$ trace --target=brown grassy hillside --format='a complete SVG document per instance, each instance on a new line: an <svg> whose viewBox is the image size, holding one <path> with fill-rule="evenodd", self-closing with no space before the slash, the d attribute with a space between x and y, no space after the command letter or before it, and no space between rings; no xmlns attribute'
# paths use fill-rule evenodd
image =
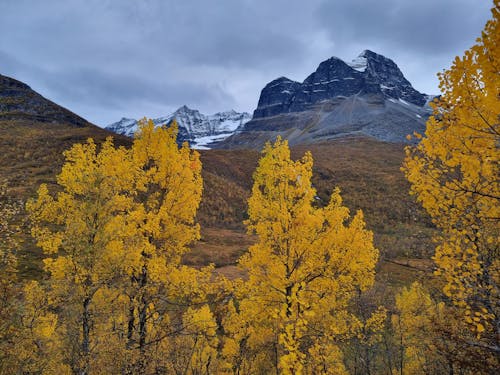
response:
<svg viewBox="0 0 500 375"><path fill-rule="evenodd" d="M319 197L326 202L331 191L336 185L341 188L346 205L353 210L362 209L369 227L375 234L376 243L381 251L382 257L391 261L380 264L398 279L413 278L419 267L408 267L406 263L415 262L414 258L428 259L432 248L429 239L432 230L429 223L408 194L408 185L399 169L403 158L403 146L366 139L355 138L304 147L292 148L293 157L299 157L307 150L311 150L315 161L313 183L317 188ZM202 239L185 258L186 263L200 265L213 262L229 275L234 275L234 266L238 257L247 249L254 239L246 234L242 223L246 216L246 201L249 195L252 182L251 178L259 157L259 152L251 150L210 150L200 152L203 165L204 193L198 216L202 228ZM40 183L53 184L63 162L62 152L73 144L93 137L99 144L111 133L91 125L80 127L59 123L35 122L27 120L0 121L0 179L7 181L10 194L25 200L34 195ZM25 227L23 248L20 252L20 275L31 277L39 277L42 256L29 237L27 225ZM130 139L114 135L116 144L127 146L131 143ZM422 267L428 269L428 261L422 259ZM393 267L399 267L401 275L394 271Z"/></svg>
<svg viewBox="0 0 500 375"><path fill-rule="evenodd" d="M332 190L337 186L341 189L344 202L352 211L363 209L368 227L375 233L375 242L381 253L381 268L384 273L391 276L389 281L397 284L419 276L429 275L431 267L430 256L434 250L430 239L433 229L429 219L408 194L409 186L400 169L404 154L404 145L387 143L365 138L348 138L322 144L292 147L292 157L299 158L308 150L312 152L314 160L314 171L313 182L322 201L326 203ZM259 152L248 150L211 150L202 152L203 169L205 191L198 217L204 229L202 241L195 246L192 253L185 259L191 263L214 262L217 266L226 267L230 274L234 273L234 265L238 257L253 240L249 237L242 236L244 229L242 221L246 216L246 200L249 196L252 182L251 178L259 157Z"/></svg>

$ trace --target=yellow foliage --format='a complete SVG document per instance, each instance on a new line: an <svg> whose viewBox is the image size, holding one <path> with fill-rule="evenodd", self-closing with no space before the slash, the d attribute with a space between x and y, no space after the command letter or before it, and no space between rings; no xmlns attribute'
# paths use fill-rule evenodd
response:
<svg viewBox="0 0 500 375"><path fill-rule="evenodd" d="M392 325L395 333L395 337L400 346L401 357L399 370L403 374L417 374L440 373L446 371L453 371L455 365L449 354L442 349L450 350L455 344L449 341L450 337L438 337L445 332L455 335L459 334L461 328L443 302L434 302L430 295L419 282L414 282L409 288L405 287L396 295L396 307L397 313L392 316ZM454 354L460 359L466 354L458 352ZM465 366L461 366L466 374Z"/></svg>
<svg viewBox="0 0 500 375"><path fill-rule="evenodd" d="M42 341L56 331L63 332L70 349L65 354L64 361L77 371L87 373L93 370L112 372L154 372L163 365L162 355L170 352L172 348L166 341L174 329L170 325L184 305L203 302L211 285L212 266L198 271L180 264L182 255L188 250L188 245L199 238L199 226L194 222L202 191L201 166L198 153L189 149L187 143L179 148L176 142L177 125L157 129L151 121L142 120L131 149L116 148L110 138L99 147L90 139L84 144L77 144L65 153L66 161L56 179L61 190L53 196L44 184L39 189L37 198L28 202L27 207L33 224L32 233L47 256L44 263L49 276L49 294L63 317L58 323L55 314L46 314L40 318L35 333ZM197 345L197 361L206 360L206 348ZM191 315L191 320L209 313L208 306ZM204 325L196 327L207 336L214 333Z"/></svg>
<svg viewBox="0 0 500 375"><path fill-rule="evenodd" d="M500 145L500 50L500 2L495 0L492 15L476 44L464 53L463 57L456 57L451 68L439 75L442 96L434 105L434 116L429 119L425 135L416 148L408 148L404 168L406 175L412 186L412 192L423 205L443 233L439 238L434 259L438 268L438 274L443 276L446 282L444 292L464 314L469 311L477 314L480 324L467 317L470 327L490 343L483 343L493 348L498 353L500 349L499 335L500 299L500 260L498 251L500 230L500 182L499 177Z"/></svg>
<svg viewBox="0 0 500 375"><path fill-rule="evenodd" d="M338 347L331 342L323 340L323 342L319 340L308 350L308 360L306 366L306 372L310 374L341 375L348 374L344 366L342 353Z"/></svg>
<svg viewBox="0 0 500 375"><path fill-rule="evenodd" d="M239 265L249 277L237 291L237 305L230 305L228 316L223 324L228 336L225 346L226 355L235 356L237 352L241 357L236 369L250 368L247 362L253 360L253 366L264 373L278 367L283 374L299 374L314 368L313 360L308 354L310 347L317 351L324 345L330 345L333 351L335 340L354 334L352 322L356 320L346 309L351 298L357 291L369 288L374 282L374 268L379 254L373 245L371 232L365 229L362 213L358 212L350 221L348 208L343 207L338 188L333 191L329 204L322 208L314 204L316 192L311 183L313 158L309 152L299 161L291 161L287 142L278 138L274 145L267 143L254 176L254 183L249 203L249 218L246 223L250 232L255 232L259 239L239 261ZM332 351L332 358L324 358L323 363L341 363L341 353ZM255 362L259 352L264 363ZM324 371L332 373L331 368Z"/></svg>

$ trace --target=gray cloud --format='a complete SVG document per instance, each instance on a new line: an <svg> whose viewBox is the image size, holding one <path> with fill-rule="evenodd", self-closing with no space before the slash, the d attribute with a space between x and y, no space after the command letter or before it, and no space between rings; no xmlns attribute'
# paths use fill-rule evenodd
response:
<svg viewBox="0 0 500 375"><path fill-rule="evenodd" d="M371 49L394 59L416 88L428 92L437 92L436 72L448 66L455 55L460 54L475 41L489 15L490 2L473 0L348 0L344 1L310 0L239 0L182 0L0 0L0 73L22 80L44 95L98 124L105 125L123 116L135 117L163 115L185 104L209 113L232 108L251 111L256 105L260 91L267 82L282 75L301 81L323 60L334 55L349 60L364 49Z"/></svg>
<svg viewBox="0 0 500 375"><path fill-rule="evenodd" d="M438 93L436 73L450 66L454 57L460 55L474 43L490 14L489 10L493 4L488 1L466 0L366 0L332 1L324 0L317 10L318 22L335 44L335 49L352 56L360 50L368 48L392 58L400 67L403 72L416 88L429 93Z"/></svg>
<svg viewBox="0 0 500 375"><path fill-rule="evenodd" d="M410 50L423 56L430 55L444 55L455 52L459 49L467 48L469 43L474 41L485 22L491 6L488 1L462 0L425 0L413 1L391 0L351 0L349 1L324 1L318 9L318 18L324 28L328 30L332 37L340 46L350 44L353 40L357 43L382 45L388 49Z"/></svg>
<svg viewBox="0 0 500 375"><path fill-rule="evenodd" d="M117 116L141 117L145 115L155 116L167 113L179 103L195 103L192 105L204 105L210 107L217 107L223 102L230 107L236 104L235 100L220 84L201 81L168 80L165 76L154 79L139 74L104 71L94 67L62 67L56 70L44 69L37 66L23 63L0 51L0 65L7 71L15 70L19 76L35 90L54 101L61 104L78 113L91 113L91 115L106 116L106 112L114 113L114 117L110 117L107 121L113 121Z"/></svg>

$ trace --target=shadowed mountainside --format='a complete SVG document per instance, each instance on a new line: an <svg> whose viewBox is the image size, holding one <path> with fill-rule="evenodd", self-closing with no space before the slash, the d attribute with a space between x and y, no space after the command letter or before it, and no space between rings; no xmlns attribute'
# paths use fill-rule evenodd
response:
<svg viewBox="0 0 500 375"><path fill-rule="evenodd" d="M19 120L49 123L63 123L78 127L84 127L92 125L88 121L45 98L33 90L27 85L17 80L0 74L0 121L11 120Z"/></svg>

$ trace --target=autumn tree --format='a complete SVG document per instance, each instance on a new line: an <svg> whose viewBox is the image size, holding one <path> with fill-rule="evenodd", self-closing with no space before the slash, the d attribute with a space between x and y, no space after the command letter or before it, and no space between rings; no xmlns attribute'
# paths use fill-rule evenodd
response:
<svg viewBox="0 0 500 375"><path fill-rule="evenodd" d="M168 355L165 368L167 373L178 374L191 374L206 375L219 373L218 361L219 337L217 331L219 327L211 310L208 305L204 305L199 308L192 307L185 311L182 321L183 328L182 333L171 337L169 341L172 349L166 352Z"/></svg>
<svg viewBox="0 0 500 375"><path fill-rule="evenodd" d="M186 312L186 307L193 303L198 304L204 302L213 269L209 267L199 270L181 265L181 258L189 250L188 245L199 238L199 227L195 222L196 212L200 203L202 190L201 165L198 153L190 149L186 142L179 148L176 141L178 128L175 124L167 128L155 128L153 121L142 121L131 150L131 157L138 171L135 188L138 194L133 198L138 204L129 217L136 229L134 257L127 265L128 280L125 285L125 292L129 300L126 320L127 356L133 360L127 371L135 374L154 373L155 368L168 368L169 362L160 360L176 348L166 339L184 330L187 321L192 322L197 315L192 311ZM213 322L209 318L206 323L210 328ZM188 317L182 317L182 313L187 313ZM202 330L199 321L197 325Z"/></svg>
<svg viewBox="0 0 500 375"><path fill-rule="evenodd" d="M394 364L394 370L400 374L424 374L453 373L454 367L448 368L444 367L435 344L437 339L435 327L439 320L446 315L444 303L435 303L429 294L420 283L415 282L409 287L404 287L396 296L396 313L392 317L392 324L399 353Z"/></svg>
<svg viewBox="0 0 500 375"><path fill-rule="evenodd" d="M468 344L480 347L498 356L500 352L500 262L499 252L500 184L499 174L500 147L500 40L500 2L495 0L491 19L487 23L477 43L462 56L455 59L451 68L439 75L442 97L434 103L434 115L428 120L426 133L416 148L408 148L404 169L413 193L426 209L441 232L437 239L438 244L434 258L440 275L445 279L444 293L461 312L477 337Z"/></svg>
<svg viewBox="0 0 500 375"><path fill-rule="evenodd" d="M136 169L128 152L122 148L116 149L110 138L99 148L91 139L85 144L77 144L65 153L66 162L56 180L61 189L55 196L51 195L46 185L40 186L37 199L31 200L27 206L33 224L32 233L48 258L44 259L45 269L50 275L50 298L60 311L60 330L65 332L67 362L77 374L89 374L92 370L92 365L97 357L108 349L98 335L104 330L106 311L97 303L104 295L111 300L118 297L117 292L112 290L113 281L120 276L126 262L134 255L125 250L132 248L131 237L135 231L124 216L133 206L133 183Z"/></svg>
<svg viewBox="0 0 500 375"><path fill-rule="evenodd" d="M37 374L51 375L56 374L71 374L71 368L66 362L64 342L62 336L65 332L58 328L59 318L53 309L50 293L46 293L46 289L39 282L31 280L25 283L22 289L22 299L19 304L18 326L16 338L11 344L15 352L16 362L10 364L8 373Z"/></svg>
<svg viewBox="0 0 500 375"><path fill-rule="evenodd" d="M489 354L480 347L469 345L476 336L476 332L471 331L468 323L464 321L462 313L451 305L444 302L436 289L428 290L419 282L415 282L408 287L404 287L396 294L395 303L395 312L392 316L393 340L394 351L391 372L404 375L417 374L453 374L457 373L470 375L495 373L498 360L495 355Z"/></svg>
<svg viewBox="0 0 500 375"><path fill-rule="evenodd" d="M139 130L130 149L115 148L110 138L99 147L91 139L85 144L78 144L65 153L66 161L57 179L60 190L54 197L45 185L40 186L37 199L30 201L28 207L33 225L32 232L38 244L48 256L44 261L46 270L50 275L48 292L52 303L59 316L58 326L67 354L65 360L77 374L103 373L122 373L145 374L169 371L167 357L176 349L173 337L182 333L197 340L183 340L194 353L186 363L199 366L202 360L209 360L209 347L214 346L213 339L203 341L200 337L211 336L214 324L203 303L211 284L212 268L194 269L181 264L182 255L188 250L188 245L199 237L199 227L194 222L202 191L201 166L198 154L185 143L180 149L176 141L177 125L157 129L151 121L140 122ZM195 303L198 310L187 309Z"/></svg>
<svg viewBox="0 0 500 375"><path fill-rule="evenodd" d="M57 317L48 310L47 297L39 283L35 281L22 282L17 274L17 253L21 246L19 237L22 221L22 202L7 195L6 184L0 184L0 374L7 374L20 373L27 374L36 373L45 374L56 373L63 374L68 373L68 367L61 363L61 352L58 338L55 332Z"/></svg>
<svg viewBox="0 0 500 375"><path fill-rule="evenodd" d="M316 204L316 192L311 183L313 161L310 152L298 161L291 160L287 142L278 138L276 143L266 145L254 176L254 183L249 203L247 226L250 233L257 233L258 241L239 261L239 266L249 276L236 290L236 301L230 303L227 316L223 323L226 337L223 353L228 370L238 373L269 373L278 371L283 374L318 373L343 373L344 369L339 342L359 331L361 322L348 311L349 300L357 293L370 287L374 281L374 268L379 254L373 245L371 232L367 230L360 210L351 220L347 208L343 206L338 188L334 190L329 203L323 208Z"/></svg>
<svg viewBox="0 0 500 375"><path fill-rule="evenodd" d="M389 333L387 329L388 324L387 313L387 309L382 306L387 302L387 295L386 290L380 290L380 283L377 288L372 288L363 293L360 290L357 295L351 299L350 306L350 311L355 315L358 320L358 326L355 334L346 342L342 344L342 349L344 356L344 360L348 373L353 375L362 374L371 375L385 372L387 368L391 368L391 359L388 354L389 351L385 341Z"/></svg>

